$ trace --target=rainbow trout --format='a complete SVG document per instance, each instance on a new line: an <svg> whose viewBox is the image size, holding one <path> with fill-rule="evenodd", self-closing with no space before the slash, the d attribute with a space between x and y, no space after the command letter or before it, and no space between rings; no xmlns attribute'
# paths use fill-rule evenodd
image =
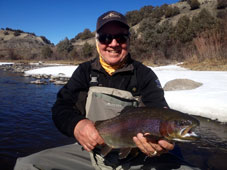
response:
<svg viewBox="0 0 227 170"><path fill-rule="evenodd" d="M121 159L127 156L131 148L137 148L132 138L139 133L149 134L145 136L154 140L165 139L171 141L180 141L184 142L189 141L193 141L199 139L199 136L192 130L199 125L199 121L191 116L182 112L171 109L160 108L140 107L126 107L119 115L113 118L107 120L94 122L99 133L104 140L107 146L100 152L103 156L107 155L113 148L118 149L122 149L125 153L120 153Z"/></svg>

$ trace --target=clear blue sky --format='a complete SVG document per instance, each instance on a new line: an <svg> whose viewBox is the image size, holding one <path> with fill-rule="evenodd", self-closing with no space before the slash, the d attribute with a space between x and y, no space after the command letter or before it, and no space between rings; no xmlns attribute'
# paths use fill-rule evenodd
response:
<svg viewBox="0 0 227 170"><path fill-rule="evenodd" d="M110 10L115 10L120 12L124 14L129 11L138 10L142 7L147 5L158 6L165 4L170 4L178 2L180 0L0 0L0 28L4 28L8 27L14 29L19 29L28 32L34 33L38 36L44 36L48 39L55 44L67 37L70 39L76 36L79 32L83 32L84 29L87 28L94 32L95 28L97 17L103 13Z"/></svg>

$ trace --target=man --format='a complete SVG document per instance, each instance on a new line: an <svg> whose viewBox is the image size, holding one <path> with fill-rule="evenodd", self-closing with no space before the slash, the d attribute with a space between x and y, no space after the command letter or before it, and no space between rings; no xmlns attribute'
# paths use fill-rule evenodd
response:
<svg viewBox="0 0 227 170"><path fill-rule="evenodd" d="M130 39L129 27L124 16L116 11L109 11L100 16L97 21L96 32L96 44L99 57L93 60L80 64L66 85L58 92L57 100L52 109L54 122L57 128L64 134L76 139L80 145L75 144L47 150L17 161L15 169L26 169L20 167L27 167L41 169L90 169L92 168L88 162L88 158L87 154L89 151L93 168L98 169L128 169L155 168L159 169L164 167L164 165L174 169L178 168L182 165L181 161L174 157L164 154L173 149L174 145L165 140L153 141L148 140L141 132L132 139L140 150L136 157L131 154L126 158L122 160L118 157L118 150L111 151L104 157L101 155L100 150L105 142L99 134L93 123L98 120L104 120L116 116L125 106L130 105L138 106L142 104L146 106L157 107L168 107L164 97L164 93L161 87L157 77L151 69L132 59L129 53ZM81 151L81 146L86 151Z"/></svg>

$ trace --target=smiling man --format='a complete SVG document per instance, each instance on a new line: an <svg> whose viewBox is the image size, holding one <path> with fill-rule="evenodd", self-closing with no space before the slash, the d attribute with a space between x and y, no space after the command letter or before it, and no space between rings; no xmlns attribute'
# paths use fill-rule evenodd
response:
<svg viewBox="0 0 227 170"><path fill-rule="evenodd" d="M79 65L68 82L59 92L55 103L52 109L53 116L53 120L57 128L65 135L75 138L79 144L74 144L50 149L18 160L14 170L21 170L31 166L34 169L43 169L47 170L52 169L72 170L79 169L152 169L163 169L167 167L171 169L184 168L192 169L184 164L186 163L167 153L174 148L174 144L164 140L153 141L146 138L146 134L139 133L130 140L134 141L138 149L133 152L127 153L122 160L119 155L120 149L115 149L109 150L103 155L105 141L103 140L95 126L95 121L104 120L117 116L126 106L131 106L138 107L143 106L169 108L164 98L164 94L157 77L152 70L139 62L132 59L129 53L130 39L129 27L125 18L122 14L115 11L110 11L101 15L97 20L96 33L96 45L99 57Z"/></svg>

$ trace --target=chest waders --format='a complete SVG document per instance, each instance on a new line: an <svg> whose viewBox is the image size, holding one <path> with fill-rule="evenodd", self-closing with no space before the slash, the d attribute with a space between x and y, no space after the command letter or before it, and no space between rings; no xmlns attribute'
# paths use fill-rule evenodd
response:
<svg viewBox="0 0 227 170"><path fill-rule="evenodd" d="M94 122L101 120L104 120L112 118L120 114L121 111L127 106L131 106L138 107L140 102L139 101L139 97L134 97L130 92L113 88L94 86L93 86L89 88L88 95L86 103L86 117ZM119 164L118 155L118 151L114 150L108 154L110 154L111 155L107 155L107 159L105 156L105 159L98 154L95 153L95 151L90 153L91 161L92 161L92 165L97 169L111 169ZM108 167L109 164L109 168Z"/></svg>
<svg viewBox="0 0 227 170"><path fill-rule="evenodd" d="M90 87L88 94L86 105L86 117L94 122L96 121L109 119L114 117L120 114L119 112L120 112L127 106L131 106L138 107L139 105L139 99L138 97L134 97L130 92L122 90L111 88L106 87L92 86L94 87Z"/></svg>

